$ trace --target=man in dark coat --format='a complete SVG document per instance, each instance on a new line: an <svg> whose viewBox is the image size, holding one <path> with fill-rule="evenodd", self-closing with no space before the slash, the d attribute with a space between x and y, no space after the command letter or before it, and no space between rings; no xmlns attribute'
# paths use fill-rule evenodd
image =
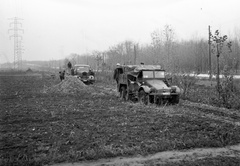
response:
<svg viewBox="0 0 240 166"><path fill-rule="evenodd" d="M71 69L72 67L72 66L71 62L68 62L68 68Z"/></svg>
<svg viewBox="0 0 240 166"><path fill-rule="evenodd" d="M116 80L116 81L118 85L119 77L119 73L120 75L119 70L120 64L118 63L115 65L117 66L114 71L113 79Z"/></svg>
<svg viewBox="0 0 240 166"><path fill-rule="evenodd" d="M61 81L64 80L65 76L65 69L64 71L60 72L62 71L59 72L60 79Z"/></svg>
<svg viewBox="0 0 240 166"><path fill-rule="evenodd" d="M68 74L70 75L71 73L72 65L70 61L69 61L67 65L68 66L67 73Z"/></svg>

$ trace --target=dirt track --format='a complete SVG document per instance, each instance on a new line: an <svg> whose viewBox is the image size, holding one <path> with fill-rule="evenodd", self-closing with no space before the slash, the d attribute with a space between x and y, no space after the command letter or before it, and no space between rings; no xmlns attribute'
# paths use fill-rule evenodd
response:
<svg viewBox="0 0 240 166"><path fill-rule="evenodd" d="M210 157L222 156L231 157L238 157L240 161L240 144L236 145L222 148L199 148L190 150L182 151L168 151L157 153L153 155L145 156L147 157L140 156L128 158L121 158L121 157L110 159L104 159L92 162L69 163L65 163L53 165L54 166L123 166L132 165L136 166L151 165L149 164L154 165L162 164L173 163L181 161L193 161L198 159L202 159Z"/></svg>

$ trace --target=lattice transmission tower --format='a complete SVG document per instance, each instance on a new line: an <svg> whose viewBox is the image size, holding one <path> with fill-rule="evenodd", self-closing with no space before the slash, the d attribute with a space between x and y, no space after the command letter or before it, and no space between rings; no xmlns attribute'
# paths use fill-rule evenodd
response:
<svg viewBox="0 0 240 166"><path fill-rule="evenodd" d="M13 18L11 18L9 19L14 21L10 23L10 27L12 27L13 24L13 28L9 29L8 32L13 31L13 35L10 36L10 40L13 36L14 40L14 69L18 69L18 70L22 69L22 55L23 51L22 46L22 39L23 39L22 35L19 35L19 31L20 32L24 33L24 30L20 28L19 29L19 24L22 28L22 22L21 24L20 20L24 20L23 19L15 17Z"/></svg>

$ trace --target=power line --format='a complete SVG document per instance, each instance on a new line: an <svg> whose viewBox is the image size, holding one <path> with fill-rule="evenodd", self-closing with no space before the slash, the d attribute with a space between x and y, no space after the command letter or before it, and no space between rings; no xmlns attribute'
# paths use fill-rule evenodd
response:
<svg viewBox="0 0 240 166"><path fill-rule="evenodd" d="M19 35L19 31L23 33L24 33L24 30L19 28L18 25L21 25L22 28L22 22L21 24L20 20L24 20L23 19L15 17L13 18L11 18L9 19L14 21L10 23L10 28L13 24L13 28L9 29L8 32L13 31L13 35L10 35L10 40L13 36L14 40L14 69L16 69L20 70L22 67L22 51L23 53L22 44L22 39L23 39L21 35Z"/></svg>

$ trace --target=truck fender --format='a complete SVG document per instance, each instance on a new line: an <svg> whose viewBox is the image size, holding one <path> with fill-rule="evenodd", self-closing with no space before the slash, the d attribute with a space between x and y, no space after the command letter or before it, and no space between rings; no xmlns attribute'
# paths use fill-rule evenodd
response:
<svg viewBox="0 0 240 166"><path fill-rule="evenodd" d="M144 86L144 85L140 87L139 92L142 88L145 92L145 93L149 93L150 92L150 88L148 86Z"/></svg>
<svg viewBox="0 0 240 166"><path fill-rule="evenodd" d="M171 86L176 88L176 93L180 94L181 96L183 93L183 89L178 87L179 86Z"/></svg>

